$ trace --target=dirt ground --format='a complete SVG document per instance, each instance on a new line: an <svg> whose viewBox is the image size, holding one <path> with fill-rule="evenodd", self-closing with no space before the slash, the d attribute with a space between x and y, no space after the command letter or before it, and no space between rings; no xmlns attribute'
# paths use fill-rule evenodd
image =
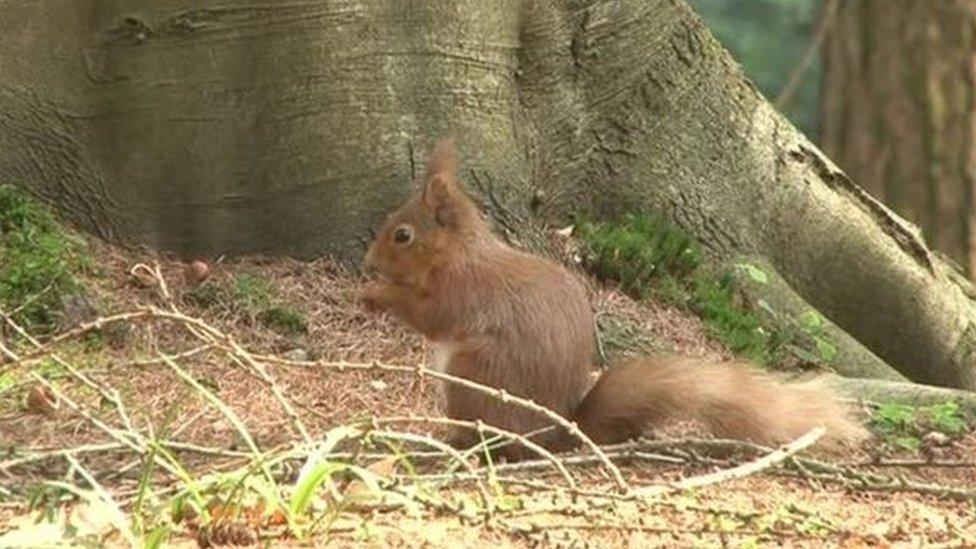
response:
<svg viewBox="0 0 976 549"><path fill-rule="evenodd" d="M30 513L27 499L46 481L78 479L59 451L66 450L129 512L143 483L144 459L109 434L132 431L210 451L181 450L180 462L193 476L234 469L248 451L239 425L157 357L162 353L176 357L181 371L221 399L261 450L286 449L302 439L300 424L315 441L337 426L371 418L439 418L437 382L416 373L336 366L379 364L413 366L425 361L424 343L389 318L367 314L354 303L358 278L332 261L248 260L212 263L210 277L202 287L188 284L182 263L160 261L164 290L148 272L155 260L147 255L90 244L97 268L86 277L101 316L152 306L203 321L257 357L264 374L234 355L201 346L201 340L177 321L136 319L101 331L100 338L72 337L13 367L16 382L0 394L0 536L23 526ZM845 467L844 472L816 475L777 468L688 491L643 497L614 497L614 483L599 464L571 465L577 489L565 490L552 467L504 473L506 508L470 517L450 505L398 506L337 513L308 540L297 541L279 524L252 525L252 534L273 546L523 546L528 545L709 547L713 546L862 547L976 546L976 514L973 503L938 494L938 486L976 491L976 431L926 447L922 453L896 450L879 438L838 453L803 453ZM707 336L696 319L672 308L635 302L612 289L595 287L592 300L600 318L617 337L631 337L638 325L648 331L647 351L674 352L723 361L729 353ZM660 455L617 460L630 487L653 486L755 460L758 455L703 455L677 444ZM268 327L259 313L205 288L228 288L243 274L271 282L273 301L301 312L307 330L289 334ZM172 520L166 547L196 547L203 536L191 520ZM30 400L41 389L29 372L42 372L58 392L82 408L82 413L55 396L56 410ZM447 502L476 496L476 486L469 482L439 486L435 491ZM443 435L443 426L419 420L402 431L437 437ZM146 477L162 501L172 479L158 471ZM661 436L700 437L693 426L678 426ZM100 539L108 546L123 543L116 532ZM65 330L94 317L65 319ZM68 515L78 503L55 506ZM262 360L260 356L286 357L293 362ZM17 350L30 356L29 345Z"/></svg>

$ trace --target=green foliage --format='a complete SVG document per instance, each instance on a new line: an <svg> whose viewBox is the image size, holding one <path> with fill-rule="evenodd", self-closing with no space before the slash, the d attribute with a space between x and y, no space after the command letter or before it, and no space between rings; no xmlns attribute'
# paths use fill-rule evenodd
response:
<svg viewBox="0 0 976 549"><path fill-rule="evenodd" d="M145 549L157 549L165 546L165 544L172 532L168 526L164 525L155 528L144 537L143 542Z"/></svg>
<svg viewBox="0 0 976 549"><path fill-rule="evenodd" d="M248 317L273 330L286 335L295 335L307 332L307 321L304 315L295 307L282 301L272 281L256 273L241 273L225 285L215 282L207 282L187 294L187 299L196 305L207 308L221 307L237 315Z"/></svg>
<svg viewBox="0 0 976 549"><path fill-rule="evenodd" d="M929 420L935 429L946 434L955 435L962 433L968 428L968 426L958 401L950 400L932 407L929 411Z"/></svg>
<svg viewBox="0 0 976 549"><path fill-rule="evenodd" d="M52 330L55 326L57 312L64 299L81 291L81 286L75 274L87 265L80 243L57 223L49 212L21 191L10 185L0 185L0 306L7 311L15 311L14 320L29 330L44 332Z"/></svg>
<svg viewBox="0 0 976 549"><path fill-rule="evenodd" d="M230 297L232 302L244 310L251 312L259 312L270 307L274 293L274 287L270 280L260 275L252 273L243 273L234 278L230 290Z"/></svg>
<svg viewBox="0 0 976 549"><path fill-rule="evenodd" d="M257 317L264 325L272 329L283 333L296 334L307 333L307 322L303 314L293 307L289 306L271 306L260 312Z"/></svg>
<svg viewBox="0 0 976 549"><path fill-rule="evenodd" d="M793 324L799 332L798 337L802 337L808 341L807 347L812 347L816 353L815 361L818 360L828 363L835 359L839 351L837 347L829 341L824 333L825 321L817 311L811 309L799 315Z"/></svg>
<svg viewBox="0 0 976 549"><path fill-rule="evenodd" d="M678 281L696 270L700 263L700 252L691 236L656 216L644 215L629 215L616 225L581 223L577 228L586 246L587 263L599 277L618 281L626 292L645 298L652 297L680 300L683 296Z"/></svg>
<svg viewBox="0 0 976 549"><path fill-rule="evenodd" d="M700 15L713 34L742 66L745 72L767 98L775 99L794 74L809 45L817 22L820 2L813 0L687 0L694 10ZM781 108L787 117L813 139L817 138L820 129L819 110L822 63L818 52L814 52L815 57L808 70L801 76L792 101Z"/></svg>
<svg viewBox="0 0 976 549"><path fill-rule="evenodd" d="M884 434L890 434L902 431L910 431L915 427L916 417L916 410L914 407L902 404L892 403L885 403L880 405L873 415L873 421L877 428Z"/></svg>
<svg viewBox="0 0 976 549"><path fill-rule="evenodd" d="M289 502L289 510L296 515L307 513L314 496L325 483L329 482L332 476L338 472L347 469L347 464L327 459L326 456L332 452L336 445L344 440L360 436L360 430L347 426L341 426L327 432L321 444L311 453L301 469L295 482L294 490Z"/></svg>
<svg viewBox="0 0 976 549"><path fill-rule="evenodd" d="M580 222L577 231L583 244L583 259L586 266L599 277L618 281L625 292L640 298L651 298L689 309L700 315L712 336L721 341L735 353L762 362L766 361L768 336L762 329L758 317L737 302L732 276L715 276L702 266L701 251L693 237L660 217L644 214L625 216L618 224Z"/></svg>
<svg viewBox="0 0 976 549"><path fill-rule="evenodd" d="M960 404L953 399L927 407L918 407L890 402L879 405L872 415L872 422L877 430L894 446L910 451L917 451L921 445L920 437L930 431L937 431L950 436L960 435L968 429L968 424Z"/></svg>
<svg viewBox="0 0 976 549"><path fill-rule="evenodd" d="M703 263L701 250L690 235L659 217L641 214L626 216L616 223L578 222L577 232L582 243L582 258L585 266L600 278L618 281L623 290L637 298L657 300L690 310L700 316L709 333L736 354L764 364L777 365L791 358L814 364L828 363L836 357L838 350L823 333L825 321L816 311L810 310L793 319L778 313L762 300L752 303L744 294L740 280L759 285L769 284L769 275L759 267L748 263L738 263L727 269L716 271ZM772 330L763 329L767 325L775 326Z"/></svg>
<svg viewBox="0 0 976 549"><path fill-rule="evenodd" d="M702 319L710 334L729 348L735 354L762 363L767 362L770 357L769 335L762 327L759 317L741 306L735 300L732 277L725 276L715 279L699 276L693 281L691 307Z"/></svg>
<svg viewBox="0 0 976 549"><path fill-rule="evenodd" d="M767 285L769 280L767 273L758 267L757 266L745 263L736 264L736 267L746 273L749 278L754 282L763 285Z"/></svg>
<svg viewBox="0 0 976 549"><path fill-rule="evenodd" d="M7 391L13 388L18 382L17 378L11 372L7 371L7 372L0 373L0 397Z"/></svg>

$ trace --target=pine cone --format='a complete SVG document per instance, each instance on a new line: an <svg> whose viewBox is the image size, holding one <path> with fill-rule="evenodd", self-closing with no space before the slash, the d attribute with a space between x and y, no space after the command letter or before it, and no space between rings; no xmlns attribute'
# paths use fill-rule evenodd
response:
<svg viewBox="0 0 976 549"><path fill-rule="evenodd" d="M233 521L229 522L222 522L201 527L197 532L196 540L199 548L204 549L220 546L242 546L253 545L257 543L257 535L249 525L239 521Z"/></svg>

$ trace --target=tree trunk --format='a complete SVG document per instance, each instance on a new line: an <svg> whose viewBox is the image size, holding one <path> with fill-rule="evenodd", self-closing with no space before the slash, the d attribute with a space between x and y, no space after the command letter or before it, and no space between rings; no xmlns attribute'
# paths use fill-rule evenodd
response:
<svg viewBox="0 0 976 549"><path fill-rule="evenodd" d="M823 89L823 143L825 151L853 178L896 211L922 228L927 240L965 267L970 274L976 273L976 206L973 189L976 173L976 0L843 0L825 49L825 75Z"/></svg>
<svg viewBox="0 0 976 549"><path fill-rule="evenodd" d="M190 2L169 0L117 3L78 4L76 0L6 1L0 16L5 48L0 56L0 177L19 180L76 219L110 237L189 253L273 251L305 255L328 251L354 258L361 250L355 242L410 189L413 172L434 138L453 133L464 157L463 178L503 224L516 230L584 210L597 215L630 210L657 210L697 235L716 259L751 257L772 266L798 294L881 357L913 379L957 387L975 388L976 316L969 286L929 251L910 227L854 185L767 103L684 3L676 0L484 2L476 0L255 3Z"/></svg>

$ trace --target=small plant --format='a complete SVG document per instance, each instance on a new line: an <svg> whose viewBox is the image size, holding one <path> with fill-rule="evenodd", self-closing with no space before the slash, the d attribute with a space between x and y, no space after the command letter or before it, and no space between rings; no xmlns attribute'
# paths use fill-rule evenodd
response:
<svg viewBox="0 0 976 549"><path fill-rule="evenodd" d="M959 403L953 399L945 402L926 407L918 407L894 403L882 403L874 412L872 418L874 425L891 444L909 451L917 451L921 446L921 438L926 432L937 431L950 436L963 434L967 429L968 424Z"/></svg>
<svg viewBox="0 0 976 549"><path fill-rule="evenodd" d="M19 395L14 391L18 388L19 382L19 378L9 371L7 372L0 373L0 409L4 409L8 406L15 405L16 399Z"/></svg>
<svg viewBox="0 0 976 549"><path fill-rule="evenodd" d="M763 329L759 317L735 303L733 283L730 277L721 277L717 280L705 277L698 277L692 286L693 296L691 307L703 320L710 334L720 341L736 354L761 363L768 362L770 355L770 338L768 333Z"/></svg>
<svg viewBox="0 0 976 549"><path fill-rule="evenodd" d="M79 241L58 224L49 212L21 191L10 185L0 185L0 307L13 313L13 319L29 330L44 332L54 330L57 313L65 299L80 292L82 287L74 274L87 265Z"/></svg>
<svg viewBox="0 0 976 549"><path fill-rule="evenodd" d="M254 313L269 308L273 300L274 288L270 280L260 275L252 273L242 273L234 278L230 290L230 296L232 303L245 311Z"/></svg>
<svg viewBox="0 0 976 549"><path fill-rule="evenodd" d="M932 406L928 412L929 420L933 428L936 430L949 435L957 435L967 431L968 425L958 401L952 400Z"/></svg>
<svg viewBox="0 0 976 549"><path fill-rule="evenodd" d="M281 332L293 334L299 334L307 332L307 322L304 316L294 308L290 306L272 306L261 311L257 317L264 325L270 328Z"/></svg>
<svg viewBox="0 0 976 549"><path fill-rule="evenodd" d="M187 299L198 306L209 307L221 306L238 315L243 315L252 319L271 329L284 334L299 334L307 332L307 321L302 313L294 306L281 302L273 282L265 277L255 273L244 273L237 275L228 285L221 285L215 282L205 283L187 294Z"/></svg>
<svg viewBox="0 0 976 549"><path fill-rule="evenodd" d="M800 330L804 335L812 340L815 349L820 359L826 362L830 362L837 356L838 350L836 346L828 340L823 330L824 324L823 317L816 311L811 309L801 314L797 320L797 324Z"/></svg>
<svg viewBox="0 0 976 549"><path fill-rule="evenodd" d="M874 414L873 420L875 424L882 433L887 434L892 434L900 432L905 432L913 430L916 424L916 410L914 407L902 404L892 403L885 403L880 405Z"/></svg>

